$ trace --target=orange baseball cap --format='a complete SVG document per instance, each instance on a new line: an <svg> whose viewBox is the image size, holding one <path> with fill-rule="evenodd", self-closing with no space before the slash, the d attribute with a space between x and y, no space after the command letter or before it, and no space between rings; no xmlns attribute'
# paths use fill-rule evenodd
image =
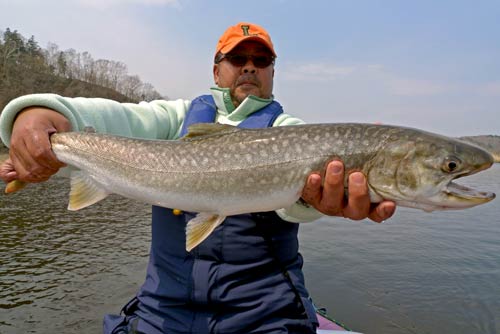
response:
<svg viewBox="0 0 500 334"><path fill-rule="evenodd" d="M276 58L276 55L271 38L267 31L265 29L258 25L250 23L246 23L240 22L235 25L228 28L223 34L220 38L217 45L215 54L216 56L219 52L226 54L243 41L248 40L252 40L257 41L261 43L267 47L272 53Z"/></svg>

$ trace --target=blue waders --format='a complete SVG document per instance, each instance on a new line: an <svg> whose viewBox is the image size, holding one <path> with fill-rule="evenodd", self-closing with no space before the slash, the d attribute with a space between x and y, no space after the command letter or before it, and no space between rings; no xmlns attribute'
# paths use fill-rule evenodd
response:
<svg viewBox="0 0 500 334"><path fill-rule="evenodd" d="M314 309L304 285L302 270L302 257L298 251L298 225L283 221L273 212L245 214L228 217L207 239L189 253L185 249L185 225L195 214L187 212L175 216L171 209L153 206L152 240L150 256L146 279L135 298L122 309L122 315L107 315L104 320L104 334L133 333L161 334L170 333L314 333L318 325ZM182 135L186 134L189 125L202 122L211 123L215 121L216 109L212 96L206 95L194 99L183 123ZM254 113L238 126L248 128L259 128L270 127L282 112L281 106L275 101Z"/></svg>

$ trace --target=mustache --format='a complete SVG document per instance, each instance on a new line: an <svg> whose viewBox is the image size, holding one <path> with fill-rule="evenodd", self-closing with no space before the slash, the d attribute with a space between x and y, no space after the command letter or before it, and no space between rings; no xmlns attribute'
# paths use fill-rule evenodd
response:
<svg viewBox="0 0 500 334"><path fill-rule="evenodd" d="M238 78L236 82L236 85L239 85L245 83L249 83L254 84L258 86L260 86L260 82L256 76L256 75L249 73L245 73Z"/></svg>

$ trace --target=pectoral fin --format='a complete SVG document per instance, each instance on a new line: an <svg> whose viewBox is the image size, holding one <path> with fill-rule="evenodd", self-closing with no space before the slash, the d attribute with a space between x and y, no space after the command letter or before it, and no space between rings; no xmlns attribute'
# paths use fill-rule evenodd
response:
<svg viewBox="0 0 500 334"><path fill-rule="evenodd" d="M186 249L188 252L197 246L209 236L214 230L218 226L224 221L226 217L208 213L199 213L198 215L189 221L186 227Z"/></svg>
<svg viewBox="0 0 500 334"><path fill-rule="evenodd" d="M71 188L69 197L69 201L68 210L75 211L86 207L96 203L101 200L107 197L109 193L97 184L92 178L80 171L75 171L71 173Z"/></svg>

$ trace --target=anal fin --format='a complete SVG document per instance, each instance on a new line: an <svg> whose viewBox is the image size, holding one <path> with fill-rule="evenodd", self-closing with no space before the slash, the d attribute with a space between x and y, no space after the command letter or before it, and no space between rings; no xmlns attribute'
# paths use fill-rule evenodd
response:
<svg viewBox="0 0 500 334"><path fill-rule="evenodd" d="M226 217L208 213L200 213L189 221L186 227L186 249L188 252L205 240L214 230L218 226L224 221Z"/></svg>

